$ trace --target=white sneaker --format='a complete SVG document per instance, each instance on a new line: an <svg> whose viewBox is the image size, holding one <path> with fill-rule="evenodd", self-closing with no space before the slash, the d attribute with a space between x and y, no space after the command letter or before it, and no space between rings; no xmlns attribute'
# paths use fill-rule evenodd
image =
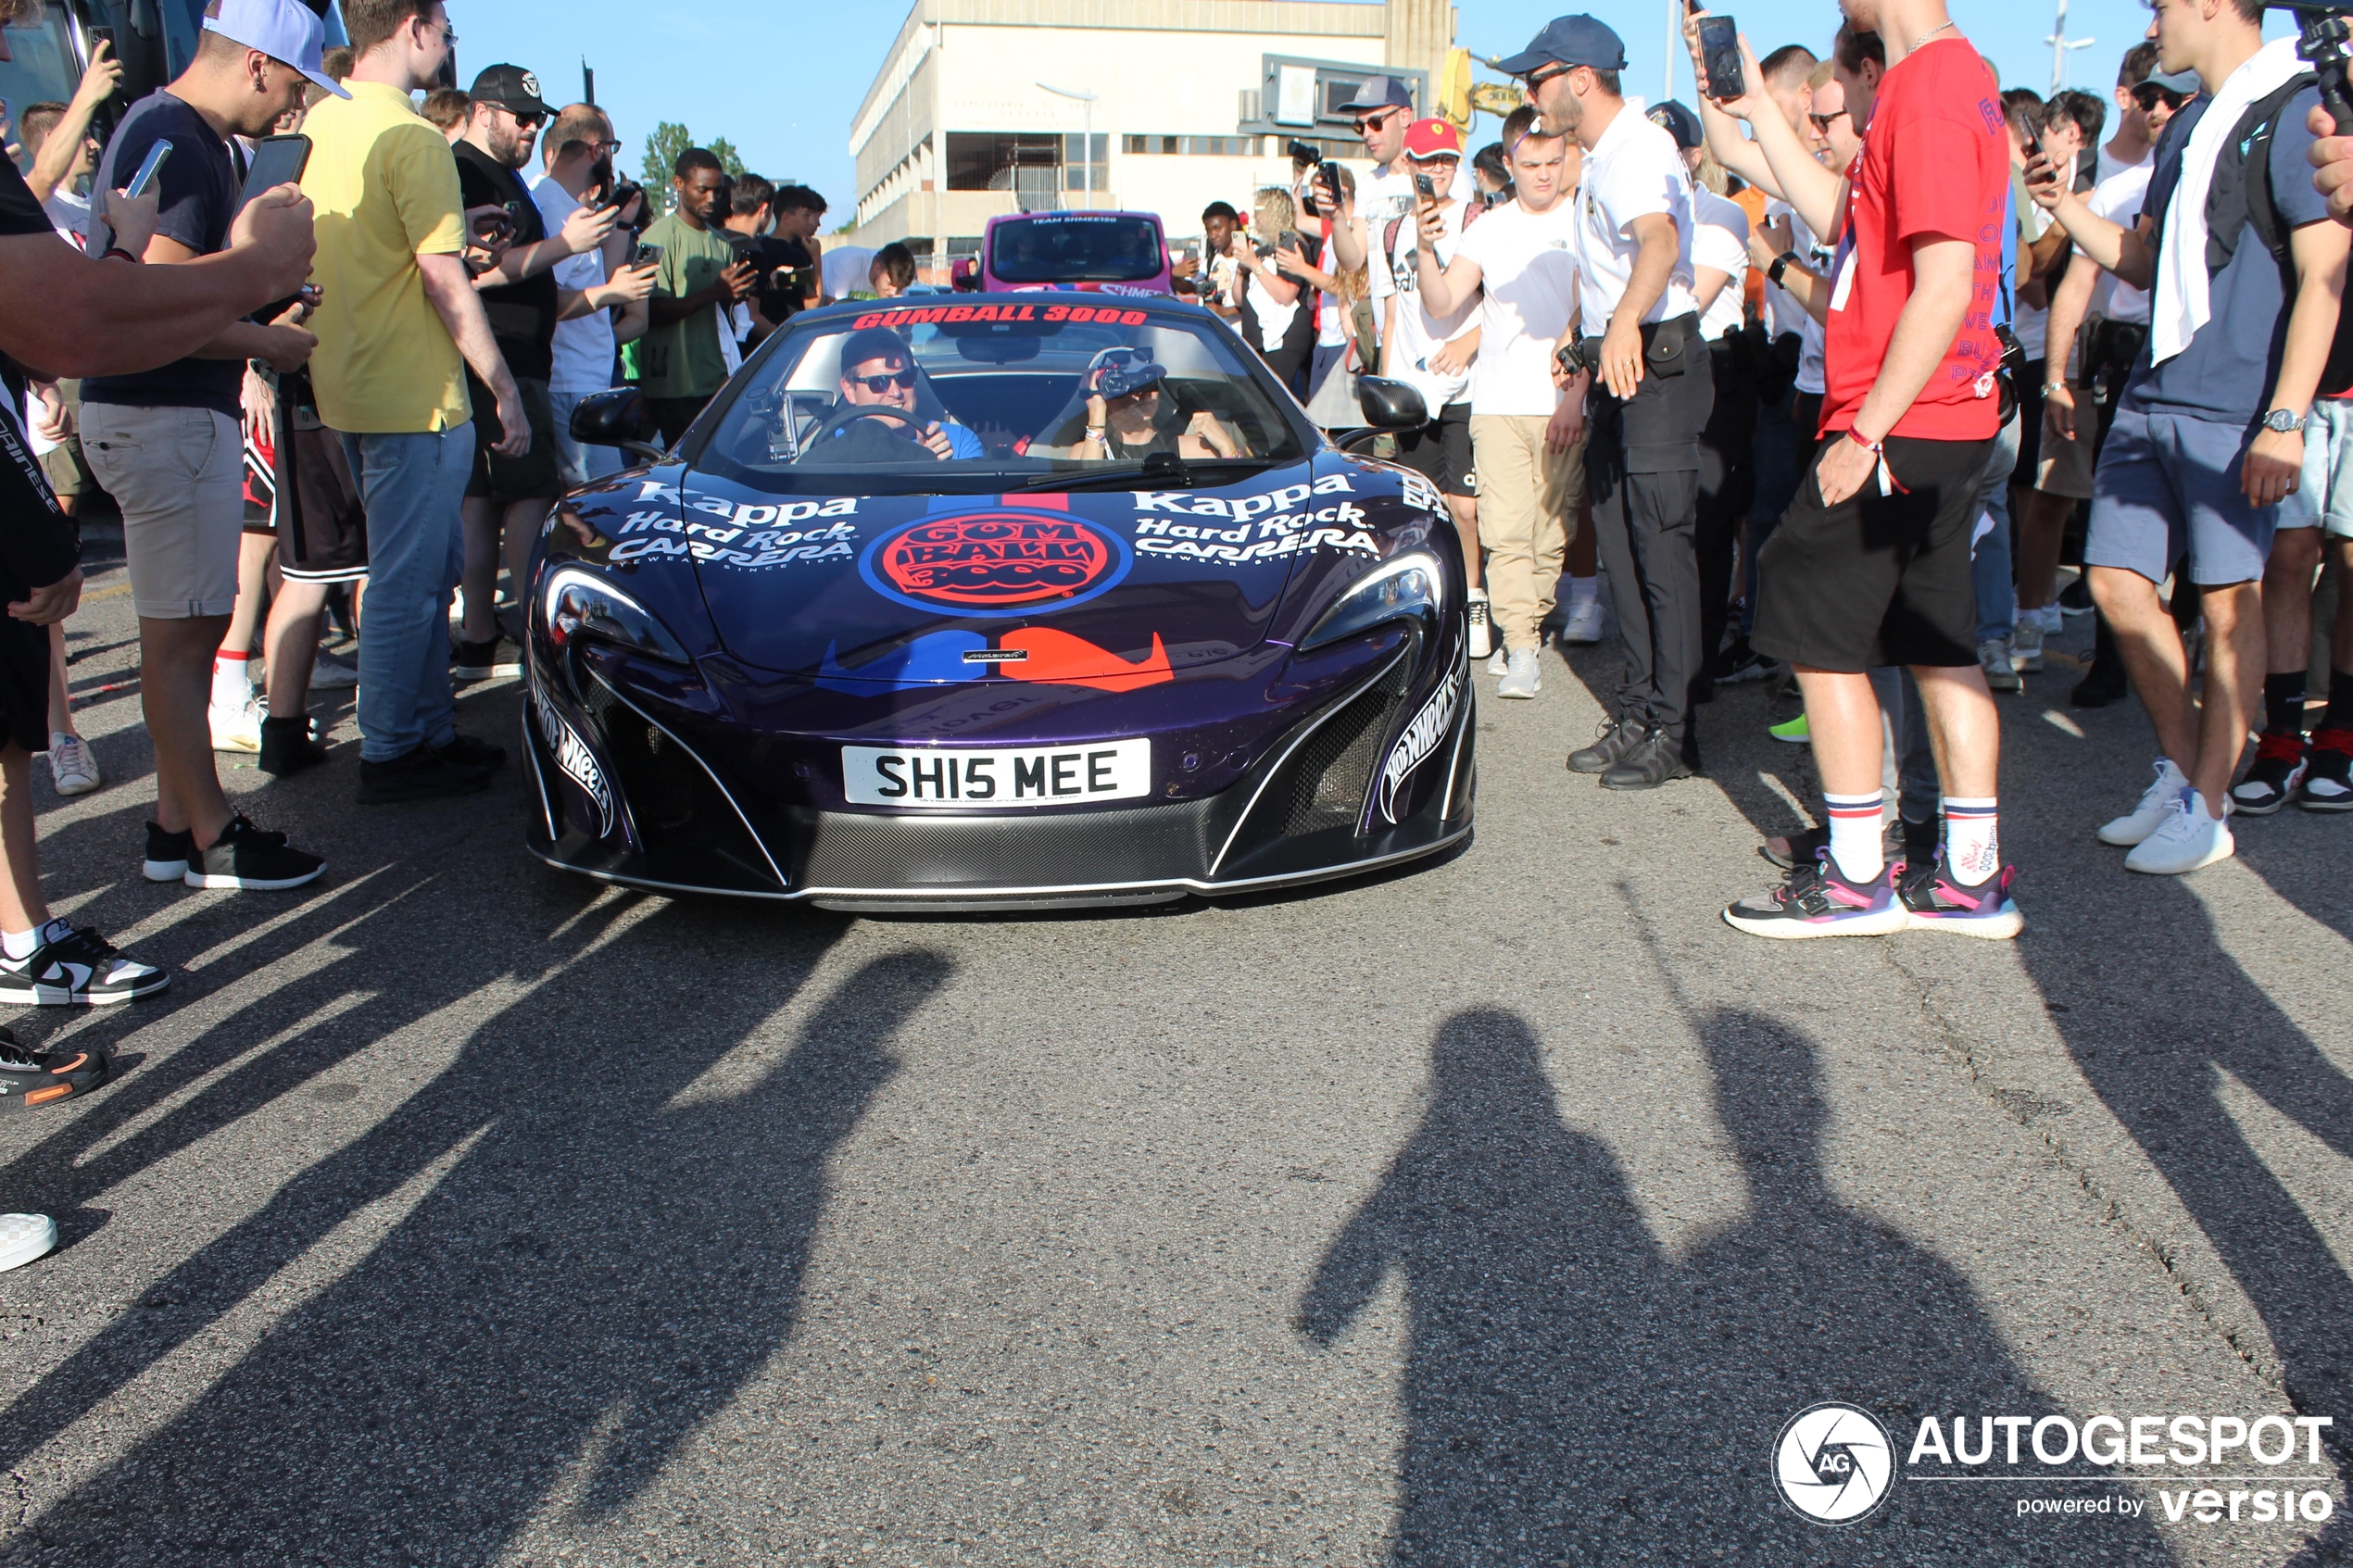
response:
<svg viewBox="0 0 2353 1568"><path fill-rule="evenodd" d="M260 748L259 723L264 712L258 700L249 697L242 709L232 710L216 705L208 708L208 721L213 750L258 754Z"/></svg>
<svg viewBox="0 0 2353 1568"><path fill-rule="evenodd" d="M1485 591L1474 589L1468 592L1466 598L1468 657L1474 659L1487 659L1493 651L1489 596Z"/></svg>
<svg viewBox="0 0 2353 1568"><path fill-rule="evenodd" d="M96 790L101 783L99 769L83 737L53 732L47 755L57 793L64 797L79 796Z"/></svg>
<svg viewBox="0 0 2353 1568"><path fill-rule="evenodd" d="M2235 841L2226 821L2210 815L2200 795L2192 789L2178 797L2174 811L2124 859L2127 870L2156 874L2183 874L2233 856Z"/></svg>
<svg viewBox="0 0 2353 1568"><path fill-rule="evenodd" d="M1541 688L1541 673L1538 650L1520 649L1508 652L1506 671L1498 685L1496 694L1499 698L1523 699L1534 697Z"/></svg>
<svg viewBox="0 0 2353 1568"><path fill-rule="evenodd" d="M1484 665L1485 671L1489 674L1499 678L1505 674L1508 667L1506 654L1504 648L1497 646L1487 659Z"/></svg>
<svg viewBox="0 0 2353 1568"><path fill-rule="evenodd" d="M359 682L355 667L320 652L315 659L308 687L313 690L355 688Z"/></svg>
<svg viewBox="0 0 2353 1568"><path fill-rule="evenodd" d="M2179 799L2190 790L2187 779L2170 759L2160 758L2153 764L2156 776L2132 812L2103 824L2095 834L2101 842L2119 847L2135 847L2150 836L2177 810Z"/></svg>
<svg viewBox="0 0 2353 1568"><path fill-rule="evenodd" d="M2044 669L2044 641L2047 629L2042 624L2039 612L2028 612L2016 623L2010 647L2011 668L2019 675L2042 672Z"/></svg>
<svg viewBox="0 0 2353 1568"><path fill-rule="evenodd" d="M1592 645L1601 642L1603 632L1603 615L1597 596L1574 602L1571 606L1559 639L1564 645Z"/></svg>
<svg viewBox="0 0 2353 1568"><path fill-rule="evenodd" d="M53 1221L45 1215L27 1213L0 1213L0 1273L32 1261L53 1250L57 1244L57 1230Z"/></svg>
<svg viewBox="0 0 2353 1568"><path fill-rule="evenodd" d="M2065 630L2066 614L2061 606L2055 600L2036 612L2045 638L2062 634Z"/></svg>
<svg viewBox="0 0 2353 1568"><path fill-rule="evenodd" d="M1991 639L1979 643L1978 657L1988 687L1994 692L2013 693L2021 691L2023 684L2012 662L2009 641L2006 639Z"/></svg>

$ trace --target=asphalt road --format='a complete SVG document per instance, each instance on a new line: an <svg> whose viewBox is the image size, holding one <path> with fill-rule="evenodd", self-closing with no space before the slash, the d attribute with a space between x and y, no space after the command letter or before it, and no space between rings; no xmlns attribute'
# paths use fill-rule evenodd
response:
<svg viewBox="0 0 2353 1568"><path fill-rule="evenodd" d="M1443 865L1301 897L1032 919L883 919L640 897L550 872L522 850L523 781L446 807L356 809L356 733L339 705L334 763L288 783L229 771L250 813L330 857L308 895L191 893L137 876L149 763L132 688L128 599L114 591L72 623L73 679L109 785L72 803L39 785L51 897L181 976L158 1002L13 1027L116 1052L119 1078L90 1098L0 1123L0 1206L57 1213L67 1246L0 1280L0 1562L57 1563L2311 1563L2353 1562L2343 1477L2353 1445L2353 822L2291 812L2244 827L2241 858L2182 882L2133 877L2090 834L2144 782L2147 741L2134 711L2070 712L2061 671L2006 703L2005 834L2030 925L2015 945L1936 936L1771 945L1728 931L1718 909L1770 876L1754 849L1812 790L1806 753L1764 738L1765 691L1734 688L1706 710L1711 776L1642 797L1605 795L1560 767L1594 721L1598 654L1548 655L1538 701L1482 704L1477 842ZM2334 1447L2280 1466L1909 1466L1869 1519L1837 1530L1806 1522L1776 1492L1776 1434L1824 1399L1875 1412L1905 1461L1921 1419L2002 1417L2330 1416ZM2321 1476L2327 1523L2168 1519L2163 1493L2243 1474ZM464 695L467 728L510 740L519 695L511 681ZM2020 1517L2020 1506L2072 1499L2110 1512Z"/></svg>

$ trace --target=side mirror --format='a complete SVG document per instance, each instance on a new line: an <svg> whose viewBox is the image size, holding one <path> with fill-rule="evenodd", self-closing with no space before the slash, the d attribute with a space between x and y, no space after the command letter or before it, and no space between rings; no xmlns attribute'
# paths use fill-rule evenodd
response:
<svg viewBox="0 0 2353 1568"><path fill-rule="evenodd" d="M1428 413L1419 390L1404 383L1378 377L1360 376L1357 383L1360 407L1369 427L1383 430L1416 429L1428 422Z"/></svg>
<svg viewBox="0 0 2353 1568"><path fill-rule="evenodd" d="M585 396L574 406L570 421L570 435L584 445L618 446L640 461L660 462L666 455L661 447L640 439L646 421L645 401L637 387L622 387Z"/></svg>
<svg viewBox="0 0 2353 1568"><path fill-rule="evenodd" d="M950 281L954 292L976 292L981 289L982 282L978 257L954 257L950 263Z"/></svg>

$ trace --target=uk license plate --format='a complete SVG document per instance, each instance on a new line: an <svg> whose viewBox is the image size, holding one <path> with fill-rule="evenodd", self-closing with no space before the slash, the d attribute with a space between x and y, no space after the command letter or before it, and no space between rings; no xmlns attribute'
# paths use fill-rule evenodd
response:
<svg viewBox="0 0 2353 1568"><path fill-rule="evenodd" d="M845 795L852 804L932 809L1030 807L1095 803L1146 797L1151 791L1151 742L1147 738L1088 745L1028 748L982 749L940 747L879 748L845 746L842 749Z"/></svg>

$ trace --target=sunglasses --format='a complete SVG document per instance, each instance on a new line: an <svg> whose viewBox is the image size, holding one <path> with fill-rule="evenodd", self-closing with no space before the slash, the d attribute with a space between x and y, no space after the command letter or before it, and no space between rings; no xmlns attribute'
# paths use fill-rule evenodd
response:
<svg viewBox="0 0 2353 1568"><path fill-rule="evenodd" d="M1529 74L1526 79L1528 91L1532 93L1551 81L1567 74L1576 68L1567 66L1556 66Z"/></svg>
<svg viewBox="0 0 2353 1568"><path fill-rule="evenodd" d="M1356 119L1354 122L1356 131L1360 135L1383 129L1403 109L1394 107Z"/></svg>
<svg viewBox="0 0 2353 1568"><path fill-rule="evenodd" d="M911 389L916 384L916 373L911 366L897 372L876 375L846 377L848 381L863 385L869 393L877 395L885 394L894 386Z"/></svg>
<svg viewBox="0 0 2353 1568"><path fill-rule="evenodd" d="M543 124L547 117L540 113L528 111L519 112L507 108L503 106L497 106L514 121L519 129L526 131L535 130Z"/></svg>
<svg viewBox="0 0 2353 1568"><path fill-rule="evenodd" d="M2187 101L2187 94L2181 94L2155 83L2145 82L2135 86L2133 96L2144 111L2153 109L2161 100L2169 108L2177 109Z"/></svg>
<svg viewBox="0 0 2353 1568"><path fill-rule="evenodd" d="M1831 125L1840 119L1847 117L1848 111L1843 109L1826 114L1809 112L1807 117L1819 133L1827 135Z"/></svg>

